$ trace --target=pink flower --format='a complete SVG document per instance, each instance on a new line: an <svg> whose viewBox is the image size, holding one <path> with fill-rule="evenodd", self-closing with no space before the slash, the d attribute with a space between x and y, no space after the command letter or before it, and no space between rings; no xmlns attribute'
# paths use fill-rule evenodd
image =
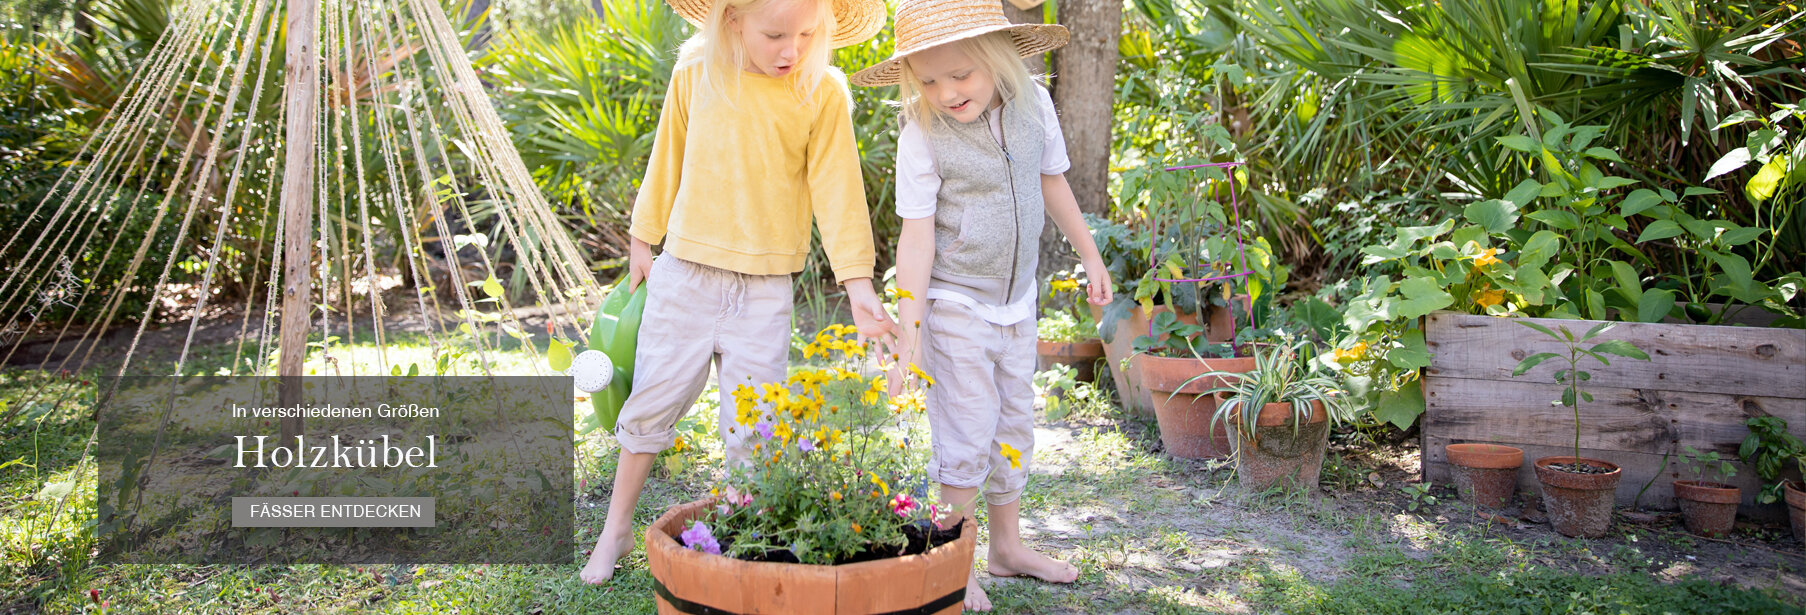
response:
<svg viewBox="0 0 1806 615"><path fill-rule="evenodd" d="M909 495L902 493L898 493L892 499L890 505L894 513L906 518L918 507L918 503L912 499Z"/></svg>
<svg viewBox="0 0 1806 615"><path fill-rule="evenodd" d="M692 527L681 533L680 537L686 547L692 549L716 555L721 555L720 545L708 527L700 521L696 521Z"/></svg>
<svg viewBox="0 0 1806 615"><path fill-rule="evenodd" d="M751 494L743 494L733 487L729 486L724 494L724 501L729 504L736 506L746 506L750 504L753 498Z"/></svg>

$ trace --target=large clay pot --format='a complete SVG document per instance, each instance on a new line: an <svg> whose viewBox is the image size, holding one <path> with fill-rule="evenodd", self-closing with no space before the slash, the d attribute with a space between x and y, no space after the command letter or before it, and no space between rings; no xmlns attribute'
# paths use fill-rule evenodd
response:
<svg viewBox="0 0 1806 615"><path fill-rule="evenodd" d="M1689 531L1707 537L1723 536L1733 530L1738 505L1741 501L1741 490L1733 485L1704 481L1673 481L1673 490L1678 501L1685 525Z"/></svg>
<svg viewBox="0 0 1806 615"><path fill-rule="evenodd" d="M1795 482L1789 482L1784 484L1784 498L1788 511L1792 533L1796 541L1806 542L1806 490L1802 490L1801 485Z"/></svg>
<svg viewBox="0 0 1806 615"><path fill-rule="evenodd" d="M1604 536L1611 525L1615 493L1622 474L1620 467L1606 461L1568 456L1539 458L1535 463L1535 472L1543 488L1543 502L1552 526L1557 532L1567 536L1594 538ZM1606 473L1594 474L1573 473L1551 468L1551 464L1576 462L1610 470Z"/></svg>
<svg viewBox="0 0 1806 615"><path fill-rule="evenodd" d="M1296 425L1292 402L1270 403L1263 406L1256 421L1256 431L1252 434L1241 433L1235 425L1241 422L1233 417L1229 435L1237 441L1236 466L1238 481L1246 491L1259 492L1278 487L1313 490L1317 488L1328 439L1329 427L1327 411L1321 401L1312 402L1312 411L1303 425ZM1218 404L1229 399L1226 394L1218 393Z"/></svg>
<svg viewBox="0 0 1806 615"><path fill-rule="evenodd" d="M1092 339L1075 343L1037 341L1038 370L1050 369L1054 364L1063 364L1074 368L1076 379L1085 382L1095 382L1095 364L1104 357L1104 346L1101 340Z"/></svg>
<svg viewBox="0 0 1806 615"><path fill-rule="evenodd" d="M770 614L863 614L900 612L946 614L962 613L965 586L972 567L977 530L970 518L964 523L959 538L922 554L835 566L751 562L683 548L676 538L692 520L705 514L712 498L672 507L646 530L646 549L658 613L665 615L703 613Z"/></svg>
<svg viewBox="0 0 1806 615"><path fill-rule="evenodd" d="M1195 459L1227 457L1232 451L1226 425L1219 423L1213 429L1210 418L1217 406L1216 397L1201 394L1222 384L1219 378L1192 379L1201 374L1214 371L1247 372L1255 367L1253 358L1210 359L1160 357L1148 355L1138 355L1133 359L1143 387L1150 392L1163 446L1168 453L1176 457Z"/></svg>
<svg viewBox="0 0 1806 615"><path fill-rule="evenodd" d="M1127 414L1148 418L1155 417L1153 392L1144 388L1134 362L1125 360L1133 358L1133 339L1151 333L1151 315L1173 311L1170 306L1155 306L1151 312L1138 307L1132 308L1127 316L1117 321L1112 341L1104 343L1105 356L1122 406ZM1229 310L1209 305L1206 310L1206 341L1227 342L1233 334L1233 314ZM1180 323L1199 325L1198 314L1179 314ZM1096 321L1102 322L1102 307L1086 303ZM1250 301L1247 297L1240 297L1246 306Z"/></svg>
<svg viewBox="0 0 1806 615"><path fill-rule="evenodd" d="M1518 472L1523 460L1523 450L1514 447L1484 443L1448 444L1445 449L1459 497L1470 505L1498 509L1509 507L1515 494Z"/></svg>

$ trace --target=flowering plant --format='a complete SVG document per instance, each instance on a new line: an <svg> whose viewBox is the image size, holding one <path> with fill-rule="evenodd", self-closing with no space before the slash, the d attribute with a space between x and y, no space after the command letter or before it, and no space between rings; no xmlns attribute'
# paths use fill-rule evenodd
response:
<svg viewBox="0 0 1806 615"><path fill-rule="evenodd" d="M1037 336L1040 341L1055 343L1074 343L1095 339L1097 335L1097 326L1085 302L1086 293L1082 276L1075 271L1057 273L1048 279L1046 296L1056 307L1048 307L1043 310L1043 316L1037 323Z"/></svg>
<svg viewBox="0 0 1806 615"><path fill-rule="evenodd" d="M929 483L925 476L927 439L921 416L925 407L923 387L933 384L929 376L911 364L899 372L905 380L898 394L890 396L882 362L873 376L860 373L868 348L848 338L854 328L836 323L821 331L803 351L804 359L818 359L819 364L794 367L785 383L739 384L733 389L737 424L730 428L745 436L752 452L748 463L730 468L727 477L711 491L717 505L680 537L686 547L743 559L827 565L921 552L955 537L955 531L938 532L929 522L946 508L922 502Z"/></svg>

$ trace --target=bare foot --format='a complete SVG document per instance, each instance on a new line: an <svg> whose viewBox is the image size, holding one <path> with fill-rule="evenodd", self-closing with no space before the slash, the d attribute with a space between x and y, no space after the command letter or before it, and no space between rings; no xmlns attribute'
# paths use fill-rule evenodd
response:
<svg viewBox="0 0 1806 615"><path fill-rule="evenodd" d="M1000 577L1029 576L1051 583L1072 583L1078 578L1078 569L1069 563L1051 558L1026 548L1005 550L992 549L987 559L989 574Z"/></svg>
<svg viewBox="0 0 1806 615"><path fill-rule="evenodd" d="M579 576L584 583L595 585L605 583L612 578L617 560L631 551L634 545L633 536L630 534L615 540L609 540L606 536L600 537L586 565L581 570Z"/></svg>
<svg viewBox="0 0 1806 615"><path fill-rule="evenodd" d="M974 611L989 611L994 607L979 582L974 571L970 574L964 598L964 609Z"/></svg>

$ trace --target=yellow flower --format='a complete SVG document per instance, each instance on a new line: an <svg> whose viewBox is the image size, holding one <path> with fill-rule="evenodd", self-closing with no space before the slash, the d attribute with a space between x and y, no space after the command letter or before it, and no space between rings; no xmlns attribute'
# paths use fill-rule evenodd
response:
<svg viewBox="0 0 1806 615"><path fill-rule="evenodd" d="M920 391L913 391L901 394L891 399L891 405L894 413L898 414L909 411L921 411L925 409L924 394Z"/></svg>
<svg viewBox="0 0 1806 615"><path fill-rule="evenodd" d="M913 300L914 296L910 291L902 289L892 289L892 293L898 300L907 299Z"/></svg>
<svg viewBox="0 0 1806 615"><path fill-rule="evenodd" d="M689 446L685 439L680 435L675 438L673 445L673 451L680 453L689 448Z"/></svg>
<svg viewBox="0 0 1806 615"><path fill-rule="evenodd" d="M751 425L759 421L759 414L756 406L759 394L750 386L742 384L736 387L732 394L736 404L736 421L741 425Z"/></svg>
<svg viewBox="0 0 1806 615"><path fill-rule="evenodd" d="M763 399L771 403L775 406L782 406L789 400L789 390L782 386L776 384L764 385L765 393Z"/></svg>
<svg viewBox="0 0 1806 615"><path fill-rule="evenodd" d="M930 386L934 385L933 379L915 364L911 363L909 366L909 371Z"/></svg>
<svg viewBox="0 0 1806 615"><path fill-rule="evenodd" d="M773 434L782 442L788 443L791 438L795 435L789 423L780 421L773 428Z"/></svg>
<svg viewBox="0 0 1806 615"><path fill-rule="evenodd" d="M999 443L1001 455L1009 462L1012 469L1020 469L1021 465L1020 460L1021 452L1006 443Z"/></svg>
<svg viewBox="0 0 1806 615"><path fill-rule="evenodd" d="M835 501L839 501L843 499L842 493L835 491L830 494L831 499Z"/></svg>
<svg viewBox="0 0 1806 615"><path fill-rule="evenodd" d="M1502 251L1497 248L1487 248L1480 253L1475 259L1474 263L1476 268L1483 268L1498 264L1502 261L1495 256Z"/></svg>
<svg viewBox="0 0 1806 615"><path fill-rule="evenodd" d="M837 429L831 429L827 427L821 427L816 430L813 435L817 443L818 448L826 449L831 448L841 441L843 432Z"/></svg>
<svg viewBox="0 0 1806 615"><path fill-rule="evenodd" d="M876 376L870 382L870 387L863 393L863 403L869 405L877 403L878 399L887 391L886 381L884 376Z"/></svg>
<svg viewBox="0 0 1806 615"><path fill-rule="evenodd" d="M1333 351L1332 356L1338 362L1344 363L1364 358L1368 349L1368 344L1362 341L1347 349L1337 349Z"/></svg>
<svg viewBox="0 0 1806 615"><path fill-rule="evenodd" d="M856 533L861 533L862 527L857 523L852 523L851 526L852 530Z"/></svg>
<svg viewBox="0 0 1806 615"><path fill-rule="evenodd" d="M870 474L871 481L881 489L884 496L888 496L890 493L890 488L887 483L875 474Z"/></svg>
<svg viewBox="0 0 1806 615"><path fill-rule="evenodd" d="M1066 292L1076 292L1079 288L1079 284L1075 277L1066 279L1056 279L1050 281L1050 294L1056 294Z"/></svg>
<svg viewBox="0 0 1806 615"><path fill-rule="evenodd" d="M1481 292L1476 295L1474 299L1475 304L1483 309L1496 305L1502 304L1505 299L1505 292L1501 289L1494 289Z"/></svg>

